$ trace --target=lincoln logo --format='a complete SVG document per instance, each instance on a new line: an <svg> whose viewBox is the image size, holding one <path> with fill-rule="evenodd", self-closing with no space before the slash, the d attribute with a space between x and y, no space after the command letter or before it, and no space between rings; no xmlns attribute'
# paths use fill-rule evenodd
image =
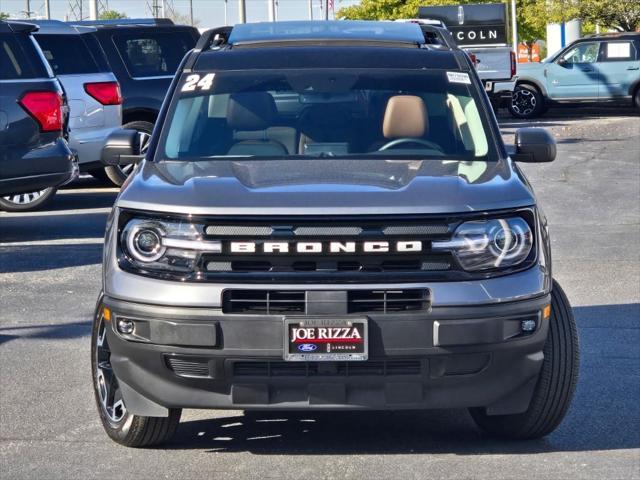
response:
<svg viewBox="0 0 640 480"><path fill-rule="evenodd" d="M288 242L268 241L263 243L253 242L230 242L230 252L236 254L249 254L253 253L276 254L287 254L291 253L306 254L313 254L324 253L333 254L366 253L410 253L420 252L424 249L422 241L397 241L393 242L385 241L366 241L362 242L348 241L342 242L338 241L318 242Z"/></svg>

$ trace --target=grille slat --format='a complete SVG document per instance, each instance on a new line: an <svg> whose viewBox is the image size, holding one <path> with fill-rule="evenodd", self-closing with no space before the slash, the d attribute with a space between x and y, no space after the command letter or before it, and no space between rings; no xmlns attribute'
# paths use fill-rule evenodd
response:
<svg viewBox="0 0 640 480"><path fill-rule="evenodd" d="M207 360L176 358L178 357L167 357L167 366L177 375L182 377L197 378L206 378L210 377L209 364Z"/></svg>
<svg viewBox="0 0 640 480"><path fill-rule="evenodd" d="M303 314L310 310L308 306L309 300L306 291L252 290L230 289L223 292L223 313L236 314L261 314L265 315L288 314L294 313ZM346 313L398 313L428 310L430 299L428 289L404 289L402 290L347 290Z"/></svg>

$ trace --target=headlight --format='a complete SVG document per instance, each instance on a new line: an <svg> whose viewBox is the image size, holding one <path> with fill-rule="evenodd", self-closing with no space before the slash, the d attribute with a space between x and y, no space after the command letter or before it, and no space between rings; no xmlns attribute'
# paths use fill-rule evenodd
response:
<svg viewBox="0 0 640 480"><path fill-rule="evenodd" d="M519 217L483 220L465 222L457 228L451 240L432 242L433 251L450 251L458 261L462 268L468 271L477 271L512 267L525 261L531 252L533 245L533 233L525 220Z"/></svg>
<svg viewBox="0 0 640 480"><path fill-rule="evenodd" d="M121 247L130 263L139 268L155 270L163 270L177 272L189 272L194 271L201 252L221 253L221 242L203 240L204 225L187 222L135 218L128 221L122 230L120 241Z"/></svg>

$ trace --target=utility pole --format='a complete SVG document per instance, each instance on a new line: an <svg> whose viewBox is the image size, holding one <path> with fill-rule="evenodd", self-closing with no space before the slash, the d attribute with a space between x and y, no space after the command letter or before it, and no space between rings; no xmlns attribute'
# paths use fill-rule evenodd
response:
<svg viewBox="0 0 640 480"><path fill-rule="evenodd" d="M45 0L45 16L47 20L49 20L51 19L50 12L50 0Z"/></svg>
<svg viewBox="0 0 640 480"><path fill-rule="evenodd" d="M516 4L516 0L511 0L511 4L512 26L512 35L513 49L515 53L517 59L518 49L518 32L517 27Z"/></svg>
<svg viewBox="0 0 640 480"><path fill-rule="evenodd" d="M161 15L160 13L161 18L166 18L166 5L165 0L161 0L161 8L160 6Z"/></svg>
<svg viewBox="0 0 640 480"><path fill-rule="evenodd" d="M308 12L309 20L313 20L313 0L308 0Z"/></svg>
<svg viewBox="0 0 640 480"><path fill-rule="evenodd" d="M327 0L323 0L324 14L324 20L329 20L329 1Z"/></svg>
<svg viewBox="0 0 640 480"><path fill-rule="evenodd" d="M238 11L239 19L239 23L242 23L240 24L246 23L246 4L245 0L238 0L239 12Z"/></svg>
<svg viewBox="0 0 640 480"><path fill-rule="evenodd" d="M270 22L274 22L276 19L276 13L275 0L267 0L268 6L268 17Z"/></svg>
<svg viewBox="0 0 640 480"><path fill-rule="evenodd" d="M228 25L228 0L224 0L224 25Z"/></svg>
<svg viewBox="0 0 640 480"><path fill-rule="evenodd" d="M25 18L31 18L30 0L25 0Z"/></svg>
<svg viewBox="0 0 640 480"><path fill-rule="evenodd" d="M90 12L89 19L92 20L97 20L98 18L98 0L90 0L89 2Z"/></svg>
<svg viewBox="0 0 640 480"><path fill-rule="evenodd" d="M191 26L195 25L194 24L193 11L193 0L189 0L190 21Z"/></svg>

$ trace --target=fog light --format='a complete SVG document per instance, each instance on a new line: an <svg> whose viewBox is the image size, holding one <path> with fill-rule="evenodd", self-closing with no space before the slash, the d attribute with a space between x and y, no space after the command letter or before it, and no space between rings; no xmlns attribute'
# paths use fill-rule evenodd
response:
<svg viewBox="0 0 640 480"><path fill-rule="evenodd" d="M129 334L133 333L134 329L134 323L132 320L126 319L118 319L117 324L117 329L119 333L125 334Z"/></svg>
<svg viewBox="0 0 640 480"><path fill-rule="evenodd" d="M527 319L529 320L522 320L521 323L521 329L523 332L527 332L527 333L535 331L536 327L536 321L531 319Z"/></svg>

